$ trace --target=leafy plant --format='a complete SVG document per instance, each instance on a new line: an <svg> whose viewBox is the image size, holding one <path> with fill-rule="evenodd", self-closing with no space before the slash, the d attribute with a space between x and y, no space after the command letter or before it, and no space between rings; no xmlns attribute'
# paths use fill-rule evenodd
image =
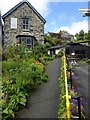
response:
<svg viewBox="0 0 90 120"><path fill-rule="evenodd" d="M59 51L57 55L55 56L58 57L62 57L63 55L63 51Z"/></svg>
<svg viewBox="0 0 90 120"><path fill-rule="evenodd" d="M67 118L66 113L66 99L65 94L66 96L65 87L65 82L64 78L65 80L64 75L63 62L63 58L62 60L62 64L61 71L61 75L59 79L60 89L60 103L58 113L58 117L61 118Z"/></svg>

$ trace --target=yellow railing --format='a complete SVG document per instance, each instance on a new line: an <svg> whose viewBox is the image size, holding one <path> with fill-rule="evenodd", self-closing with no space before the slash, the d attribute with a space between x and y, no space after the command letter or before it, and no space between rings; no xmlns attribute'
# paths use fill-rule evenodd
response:
<svg viewBox="0 0 90 120"><path fill-rule="evenodd" d="M67 114L67 118L70 119L71 117L70 102L70 100L69 102L70 97L68 93L68 86L67 79L66 66L66 60L65 53L63 58L64 60L64 71L65 79L65 83L66 95L66 104Z"/></svg>

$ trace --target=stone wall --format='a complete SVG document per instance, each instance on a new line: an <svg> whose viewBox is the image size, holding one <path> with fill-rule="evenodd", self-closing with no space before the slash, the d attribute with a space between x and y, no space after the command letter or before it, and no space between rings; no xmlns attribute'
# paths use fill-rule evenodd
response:
<svg viewBox="0 0 90 120"><path fill-rule="evenodd" d="M2 52L2 23L1 16L1 12L0 14L0 61L2 58L1 56Z"/></svg>
<svg viewBox="0 0 90 120"><path fill-rule="evenodd" d="M31 32L29 33L36 37L37 41L42 44L44 41L44 37L43 39L44 33L44 24L43 22L35 13L27 4L28 3L23 3L22 5L9 15L4 19L4 45L7 46L13 41L16 41L16 36L22 33L23 32L22 25L22 18L24 17L28 17L30 21L30 26L28 32ZM17 18L17 29L11 29L11 17Z"/></svg>

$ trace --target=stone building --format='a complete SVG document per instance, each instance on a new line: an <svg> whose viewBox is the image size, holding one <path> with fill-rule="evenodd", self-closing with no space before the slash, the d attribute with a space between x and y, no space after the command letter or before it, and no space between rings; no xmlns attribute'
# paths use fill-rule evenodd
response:
<svg viewBox="0 0 90 120"><path fill-rule="evenodd" d="M1 12L0 15L0 42L2 38L2 23L1 16Z"/></svg>
<svg viewBox="0 0 90 120"><path fill-rule="evenodd" d="M1 15L1 11L0 13L0 62L2 59L2 24ZM0 67L1 65L3 63L0 63ZM1 74L1 70L0 68L0 72Z"/></svg>
<svg viewBox="0 0 90 120"><path fill-rule="evenodd" d="M23 0L14 7L2 16L2 18L4 22L4 47L7 47L10 43L14 42L19 41L19 43L23 43L21 42L24 41L26 45L30 48L31 47L35 44L35 39L39 44L43 44L44 42L44 37L43 39L44 33L44 25L46 22L46 21L38 12L27 0Z"/></svg>
<svg viewBox="0 0 90 120"><path fill-rule="evenodd" d="M1 11L0 13L0 48L2 45L2 24L1 15Z"/></svg>

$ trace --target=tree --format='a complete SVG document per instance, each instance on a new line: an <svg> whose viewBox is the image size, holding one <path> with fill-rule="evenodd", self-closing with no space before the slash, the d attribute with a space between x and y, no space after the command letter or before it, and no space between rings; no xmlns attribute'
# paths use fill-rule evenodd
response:
<svg viewBox="0 0 90 120"><path fill-rule="evenodd" d="M85 33L84 36L84 40L90 40L90 33Z"/></svg>
<svg viewBox="0 0 90 120"><path fill-rule="evenodd" d="M80 32L75 34L76 39L79 40L84 40L84 31L82 29Z"/></svg>
<svg viewBox="0 0 90 120"><path fill-rule="evenodd" d="M84 31L82 29L79 33L79 38L80 40L84 40Z"/></svg>
<svg viewBox="0 0 90 120"><path fill-rule="evenodd" d="M75 34L76 40L79 40L79 34L77 33Z"/></svg>
<svg viewBox="0 0 90 120"><path fill-rule="evenodd" d="M55 44L57 45L61 45L62 43L62 39L55 39Z"/></svg>
<svg viewBox="0 0 90 120"><path fill-rule="evenodd" d="M55 44L55 39L53 39L53 37L45 35L44 38L45 43L47 43L47 42L52 46L56 45Z"/></svg>

